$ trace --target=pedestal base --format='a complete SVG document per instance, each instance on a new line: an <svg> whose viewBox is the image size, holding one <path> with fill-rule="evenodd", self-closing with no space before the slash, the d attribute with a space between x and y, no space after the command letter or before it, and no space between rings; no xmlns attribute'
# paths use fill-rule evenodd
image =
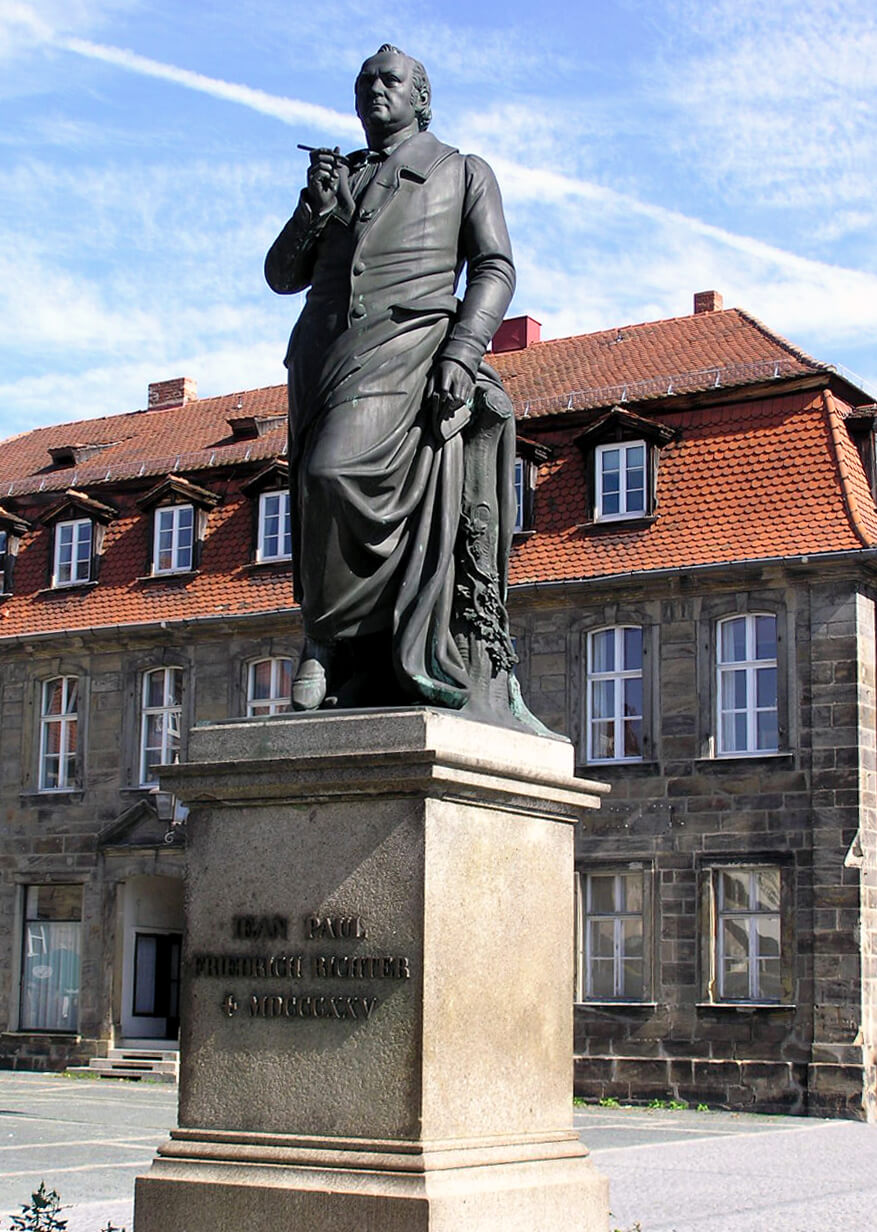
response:
<svg viewBox="0 0 877 1232"><path fill-rule="evenodd" d="M575 780L569 744L476 723L445 712L415 710L288 717L195 729L188 762L161 777L190 807L179 1127L136 1188L135 1232L235 1232L261 1226L288 1232L607 1232L607 1188L572 1129L573 825L598 802L599 785Z"/></svg>
<svg viewBox="0 0 877 1232"><path fill-rule="evenodd" d="M137 1232L238 1232L247 1227L270 1227L276 1232L486 1232L606 1232L609 1188L572 1135L564 1141L424 1149L421 1144L359 1142L342 1151L327 1143L304 1148L254 1142L252 1137L226 1135L197 1140L190 1134L165 1148L148 1176L136 1180Z"/></svg>

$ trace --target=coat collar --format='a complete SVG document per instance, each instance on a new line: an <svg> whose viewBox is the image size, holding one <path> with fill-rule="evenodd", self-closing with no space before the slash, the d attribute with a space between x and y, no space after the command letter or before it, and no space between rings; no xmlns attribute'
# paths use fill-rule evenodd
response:
<svg viewBox="0 0 877 1232"><path fill-rule="evenodd" d="M455 148L444 144L428 131L422 131L409 138L394 149L385 161L377 178L384 178L383 173L392 167L394 173L405 171L422 181L426 180L438 164L451 155L457 152Z"/></svg>
<svg viewBox="0 0 877 1232"><path fill-rule="evenodd" d="M340 203L335 207L334 216L347 226L358 218L358 227L366 225L393 194L398 187L402 172L423 183L441 162L457 152L456 148L444 144L427 131L422 131L405 140L390 153L382 163L365 192L358 211L347 211ZM356 150L347 157L352 166L361 165L368 155L368 150Z"/></svg>

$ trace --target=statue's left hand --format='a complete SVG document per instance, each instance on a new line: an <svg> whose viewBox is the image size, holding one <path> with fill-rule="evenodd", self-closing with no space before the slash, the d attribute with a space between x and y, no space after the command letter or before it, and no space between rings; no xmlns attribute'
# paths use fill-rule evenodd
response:
<svg viewBox="0 0 877 1232"><path fill-rule="evenodd" d="M426 394L427 398L436 397L442 406L447 408L445 413L450 414L462 404L470 402L474 392L475 382L468 370L455 360L445 359L437 361L427 383Z"/></svg>
<svg viewBox="0 0 877 1232"><path fill-rule="evenodd" d="M426 401L432 412L434 430L439 438L446 440L458 433L469 420L471 403L475 385L474 379L464 367L455 360L447 359L437 361L429 378L426 389Z"/></svg>

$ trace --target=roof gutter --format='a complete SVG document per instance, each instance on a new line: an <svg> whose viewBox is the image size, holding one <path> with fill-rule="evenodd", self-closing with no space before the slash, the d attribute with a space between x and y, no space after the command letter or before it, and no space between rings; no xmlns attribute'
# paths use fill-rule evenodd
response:
<svg viewBox="0 0 877 1232"><path fill-rule="evenodd" d="M524 582L511 584L508 590L516 596L545 591L554 591L575 586L588 586L596 584L646 579L651 581L691 574L706 576L713 574L727 574L729 570L742 571L748 568L778 566L813 566L825 562L848 562L872 565L877 572L877 546L838 552L821 552L796 555L721 561L651 570L636 570L546 581Z"/></svg>
<svg viewBox="0 0 877 1232"><path fill-rule="evenodd" d="M29 633L21 633L4 636L0 635L0 647L25 646L35 643L42 643L59 638L73 638L127 636L134 634L155 634L165 632L170 629L181 630L196 626L202 628L206 625L218 626L239 621L246 621L275 618L279 615L296 615L300 610L297 604L288 608L275 608L268 611L235 613L224 613L201 617L185 617L178 620L164 620L148 622L133 622L122 624L77 627Z"/></svg>

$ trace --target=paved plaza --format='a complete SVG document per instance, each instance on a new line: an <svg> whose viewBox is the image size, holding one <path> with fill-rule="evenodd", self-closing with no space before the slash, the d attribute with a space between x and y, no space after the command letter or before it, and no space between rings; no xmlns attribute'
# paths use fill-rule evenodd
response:
<svg viewBox="0 0 877 1232"><path fill-rule="evenodd" d="M728 1113L589 1107L575 1109L575 1124L611 1184L612 1228L631 1229L638 1221L643 1232L877 1232L877 1127L850 1122ZM109 1221L132 1232L133 1178L148 1168L155 1149L175 1122L177 1089L169 1085L68 1079L57 1075L0 1073L0 1230L7 1232L11 1218L43 1179L67 1204L68 1232L99 1232Z"/></svg>

